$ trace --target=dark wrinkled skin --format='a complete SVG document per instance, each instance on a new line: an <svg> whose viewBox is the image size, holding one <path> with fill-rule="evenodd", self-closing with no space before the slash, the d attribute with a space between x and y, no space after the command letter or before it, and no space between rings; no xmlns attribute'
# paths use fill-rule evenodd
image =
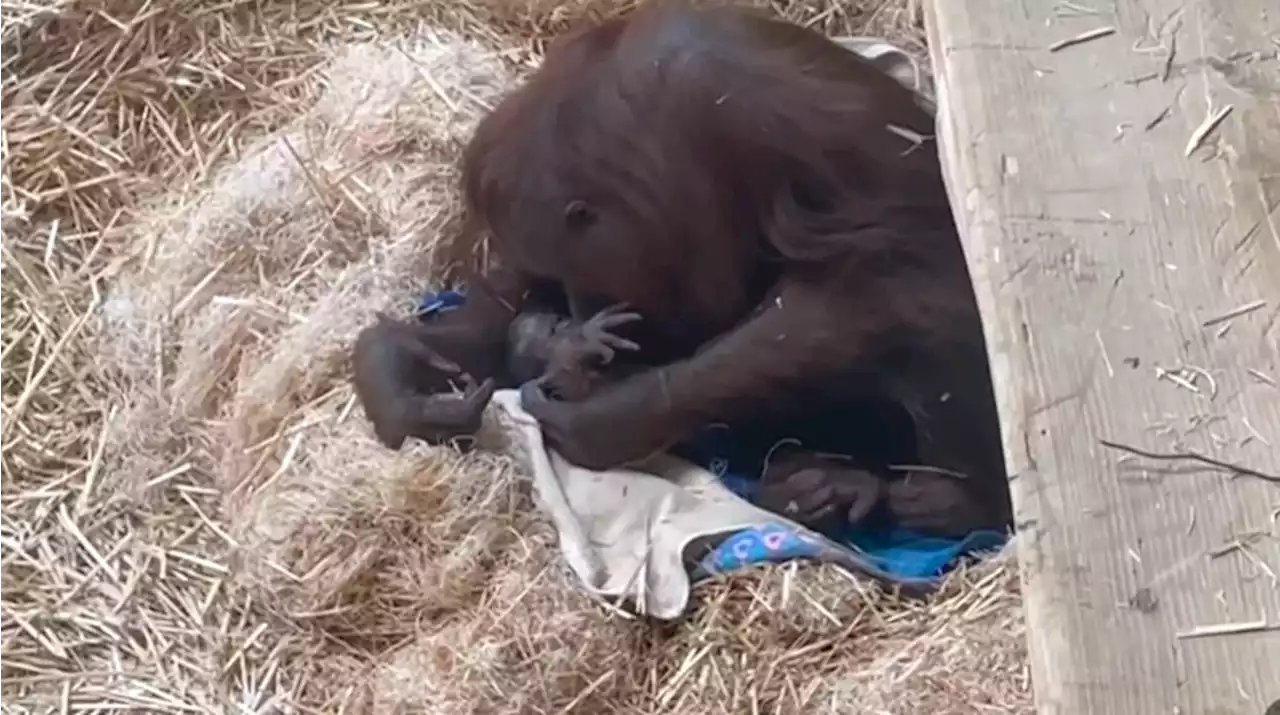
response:
<svg viewBox="0 0 1280 715"><path fill-rule="evenodd" d="M764 472L757 502L775 505L777 512L822 531L832 531L844 525L865 526L884 512L888 483L881 475L852 465L845 461L807 453L799 454L770 461Z"/></svg>
<svg viewBox="0 0 1280 715"><path fill-rule="evenodd" d="M496 389L497 381L491 377L479 382L456 363L442 356L432 346L430 324L396 321L380 314L376 325L359 336L354 353L356 393L375 427L375 435L386 445L397 450L410 435L433 444L473 436L481 426L483 413ZM582 322L547 312L522 313L510 325L508 365L514 375L527 374L540 388L564 401L584 400L606 379L605 370L613 361L617 350L637 351L638 344L612 334L611 329L639 319L639 315L611 307ZM426 392L441 375L465 387L461 394Z"/></svg>
<svg viewBox="0 0 1280 715"><path fill-rule="evenodd" d="M640 319L638 314L624 311L624 306L610 306L583 322L550 313L523 313L512 323L508 337L509 353L508 365L513 378L520 384L534 379L539 389L554 399L570 402L583 401L608 379L606 369L613 364L617 351L637 351L640 345L612 333L615 328Z"/></svg>
<svg viewBox="0 0 1280 715"><path fill-rule="evenodd" d="M496 389L496 382L492 377L478 383L455 363L440 355L424 337L424 333L411 323L401 322L379 315L377 324L359 335L354 353L354 381L358 397L373 424L377 438L391 448L398 449L410 435L434 444L471 436L481 427L483 411ZM433 384L424 376L441 375L456 379L465 388L461 394L425 392Z"/></svg>
<svg viewBox="0 0 1280 715"><path fill-rule="evenodd" d="M425 340L465 372L511 388L520 384L507 365L509 329L515 316L543 312L585 320L604 306L624 302L644 320L621 327L617 334L640 345L631 370L603 367L584 399L557 399L544 383L524 382L521 397L552 445L570 462L598 470L633 462L687 439L707 424L722 424L767 443L794 438L811 457L834 453L850 459L771 461L758 503L826 531L851 520L878 518L943 536L1010 525L1011 509L982 326L935 150L921 150L889 126L934 136L934 120L898 82L814 32L732 8L694 9L652 4L559 43L536 72L480 123L464 154L462 185L469 221L444 251L484 275L485 295L434 321ZM420 370L440 379L449 371L415 357ZM404 380L400 391L439 391Z"/></svg>

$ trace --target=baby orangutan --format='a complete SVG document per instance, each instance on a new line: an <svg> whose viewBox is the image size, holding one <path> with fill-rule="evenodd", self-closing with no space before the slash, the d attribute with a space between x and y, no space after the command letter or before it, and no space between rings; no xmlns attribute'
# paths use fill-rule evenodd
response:
<svg viewBox="0 0 1280 715"><path fill-rule="evenodd" d="M544 393L560 401L575 402L585 399L606 380L603 368L612 364L617 350L637 351L640 346L611 332L623 325L640 319L640 314L625 311L625 306L620 304L602 309L586 321L581 322L552 313L523 313L513 321L508 332L508 370L519 385L533 379Z"/></svg>
<svg viewBox="0 0 1280 715"><path fill-rule="evenodd" d="M497 386L493 378L478 382L458 365L432 349L416 324L393 320L382 314L377 314L382 339L370 340L371 332L363 333L357 342L367 342L354 351L354 379L357 395L374 425L377 438L397 450L408 436L416 436L434 444L474 435L481 425L483 413ZM602 310L584 322L545 312L522 313L513 320L509 329L508 358L510 373L521 383L534 379L546 393L566 402L585 399L605 379L603 368L612 362L617 350L637 351L640 345L611 333L614 328L639 319L640 315L623 311L620 305ZM395 391L387 388L392 385L425 383L430 373L422 369L424 365L462 383L462 394Z"/></svg>

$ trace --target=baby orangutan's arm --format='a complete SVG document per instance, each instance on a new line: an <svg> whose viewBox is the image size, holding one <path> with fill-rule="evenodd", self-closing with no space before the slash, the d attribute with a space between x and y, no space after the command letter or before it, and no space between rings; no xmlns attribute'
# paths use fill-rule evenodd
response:
<svg viewBox="0 0 1280 715"><path fill-rule="evenodd" d="M433 316L425 321L413 319L417 333L439 354L458 364L464 372L479 379L494 378L501 387L513 385L506 362L508 329L513 320L525 309L532 286L526 276L514 271L497 269L487 274L467 277L468 291L466 301L460 306Z"/></svg>
<svg viewBox="0 0 1280 715"><path fill-rule="evenodd" d="M435 443L473 432L495 387L510 383L505 363L507 327L524 304L529 285L527 279L519 273L494 271L487 277L474 276L467 301L458 308L423 321L412 318L401 321L382 316L358 335L353 351L356 393L381 442L396 450L409 435ZM450 394L458 380L469 385L464 398Z"/></svg>
<svg viewBox="0 0 1280 715"><path fill-rule="evenodd" d="M377 438L391 449L398 449L407 437L412 436L434 443L474 434L480 427L483 411L496 388L496 381L490 378L479 384L452 361L442 356L429 345L418 324L395 321L379 313L375 330L368 330L358 338L354 355L354 381L357 395L373 425ZM460 380L465 386L464 395L429 391L435 378Z"/></svg>

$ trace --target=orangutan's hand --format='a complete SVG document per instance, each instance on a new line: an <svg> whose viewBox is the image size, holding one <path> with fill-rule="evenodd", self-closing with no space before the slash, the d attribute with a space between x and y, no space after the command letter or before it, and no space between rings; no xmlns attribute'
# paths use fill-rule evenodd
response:
<svg viewBox="0 0 1280 715"><path fill-rule="evenodd" d="M884 498L887 486L884 479L877 474L842 463L811 456L799 455L793 460L781 460L767 468L755 501L757 505L784 516L822 533L831 534L849 525L858 525L869 517Z"/></svg>
<svg viewBox="0 0 1280 715"><path fill-rule="evenodd" d="M548 444L572 464L593 469L605 469L641 459L668 447L682 436L679 421L671 418L669 400L660 370L650 370L619 382L604 386L580 402L566 402L552 399L537 381L526 383L521 390L522 407L538 421Z"/></svg>

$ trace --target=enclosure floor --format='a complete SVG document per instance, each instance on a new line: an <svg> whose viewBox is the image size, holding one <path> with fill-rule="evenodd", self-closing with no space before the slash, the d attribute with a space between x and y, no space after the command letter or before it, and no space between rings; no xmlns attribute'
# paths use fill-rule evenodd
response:
<svg viewBox="0 0 1280 715"><path fill-rule="evenodd" d="M351 386L350 345L379 312L405 316L416 295L446 283L440 249L458 229L457 156L480 118L524 77L556 33L630 7L632 0L434 0L392 3L344 0L193 3L188 0L29 0L0 3L0 145L0 712L299 713L483 715L738 715L742 713L1026 715L1032 711L1017 564L1005 554L955 574L931 599L900 598L827 565L787 564L744 570L697 585L687 617L668 624L637 618L587 593L565 568L556 532L537 506L521 457L502 451L500 433L469 453L414 442L395 452L377 442ZM878 36L921 56L916 0L744 0L834 37Z"/></svg>
<svg viewBox="0 0 1280 715"><path fill-rule="evenodd" d="M1280 69L1276 57L1280 18L1271 0L1118 0L1113 4L970 2L933 2L928 23L942 113L939 141L987 325L1019 529L1034 686L1041 713L1101 714L1262 714L1280 698L1280 544L1276 522L1280 512L1280 354L1277 319L1280 309Z"/></svg>

